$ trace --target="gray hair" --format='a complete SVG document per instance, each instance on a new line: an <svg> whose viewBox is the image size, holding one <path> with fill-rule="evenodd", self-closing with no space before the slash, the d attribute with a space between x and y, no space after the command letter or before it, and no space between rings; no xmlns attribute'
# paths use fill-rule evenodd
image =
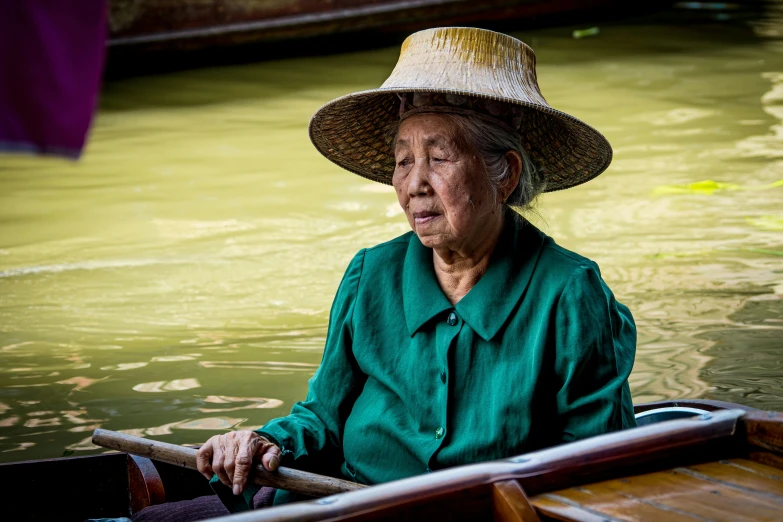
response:
<svg viewBox="0 0 783 522"><path fill-rule="evenodd" d="M522 159L522 166L519 182L505 202L506 207L515 211L510 213L521 220L519 213L531 210L537 197L545 190L546 182L543 173L536 166L523 146L519 134L500 125L495 125L485 119L471 115L457 114L442 114L452 120L462 135L456 138L464 140L463 144L475 150L483 162L491 190L495 199L501 186L511 175L510 166L505 156L510 150L518 153ZM390 143L394 146L399 128L399 121L389 128Z"/></svg>

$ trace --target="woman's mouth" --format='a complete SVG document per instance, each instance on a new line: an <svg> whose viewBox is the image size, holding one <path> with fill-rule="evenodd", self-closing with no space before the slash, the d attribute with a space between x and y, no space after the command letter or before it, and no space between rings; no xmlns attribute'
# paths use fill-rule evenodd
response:
<svg viewBox="0 0 783 522"><path fill-rule="evenodd" d="M414 212L413 214L414 222L418 225L423 225L428 223L439 217L442 215L436 212L428 211L421 211L419 212Z"/></svg>

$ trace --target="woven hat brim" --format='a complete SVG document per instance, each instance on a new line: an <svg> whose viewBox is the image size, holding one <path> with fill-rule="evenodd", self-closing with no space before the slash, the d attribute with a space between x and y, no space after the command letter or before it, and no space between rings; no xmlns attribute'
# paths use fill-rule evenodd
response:
<svg viewBox="0 0 783 522"><path fill-rule="evenodd" d="M349 94L331 101L319 109L311 119L309 130L310 139L318 151L328 159L342 168L371 180L391 185L395 162L387 136L389 126L399 119L399 99L396 93L411 92L434 92L487 98L530 108L525 114L520 132L523 146L546 179L546 192L562 190L584 183L598 176L608 167L612 159L612 148L605 137L589 125L570 115L547 106L508 98L489 96L466 91L437 89L396 89L375 89Z"/></svg>

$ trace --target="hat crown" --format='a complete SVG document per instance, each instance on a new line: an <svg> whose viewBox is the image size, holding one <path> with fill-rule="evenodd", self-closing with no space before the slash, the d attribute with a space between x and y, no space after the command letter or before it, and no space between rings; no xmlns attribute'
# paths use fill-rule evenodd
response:
<svg viewBox="0 0 783 522"><path fill-rule="evenodd" d="M586 182L604 171L612 160L612 150L607 140L597 131L575 117L552 108L541 95L536 78L534 51L518 39L491 31L473 28L435 28L415 33L405 40L396 66L389 77L380 88L349 94L333 100L320 108L312 118L309 130L314 145L324 156L345 169L375 181L391 184L396 163L388 139L390 130L405 114L407 100L416 99L416 93L444 94L445 104L475 110L476 104L496 117L497 104L483 104L482 98L513 105L511 126L518 133L520 142L546 180L546 191L560 190ZM414 105L415 110L428 110L443 106L436 95L431 101L424 96L421 107Z"/></svg>
<svg viewBox="0 0 783 522"><path fill-rule="evenodd" d="M388 79L381 85L381 90L437 91L476 95L494 99L519 101L548 106L538 86L535 68L536 61L534 51L520 40L504 34L477 28L446 27L420 31L409 36L403 43L397 64Z"/></svg>

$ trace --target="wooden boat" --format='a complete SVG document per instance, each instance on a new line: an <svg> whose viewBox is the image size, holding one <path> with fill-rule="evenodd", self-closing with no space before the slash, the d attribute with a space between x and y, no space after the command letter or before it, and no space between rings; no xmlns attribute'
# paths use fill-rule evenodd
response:
<svg viewBox="0 0 783 522"><path fill-rule="evenodd" d="M183 48L204 48L218 45L305 38L360 31L395 30L411 31L435 25L460 25L509 19L545 17L579 12L594 15L597 9L629 9L630 3L619 0L483 0L479 2L468 0L255 0L109 0L110 48L137 47L160 49ZM640 2L636 9L650 2Z"/></svg>
<svg viewBox="0 0 783 522"><path fill-rule="evenodd" d="M636 407L638 427L503 460L454 468L312 501L234 515L227 521L404 520L595 521L640 520L692 521L783 520L783 414L714 401L689 400L642 404ZM203 477L197 472L120 453L92 456L0 464L0 487L6 499L18 502L29 520L83 520L87 518L127 516L151 504L181 500L212 493Z"/></svg>

